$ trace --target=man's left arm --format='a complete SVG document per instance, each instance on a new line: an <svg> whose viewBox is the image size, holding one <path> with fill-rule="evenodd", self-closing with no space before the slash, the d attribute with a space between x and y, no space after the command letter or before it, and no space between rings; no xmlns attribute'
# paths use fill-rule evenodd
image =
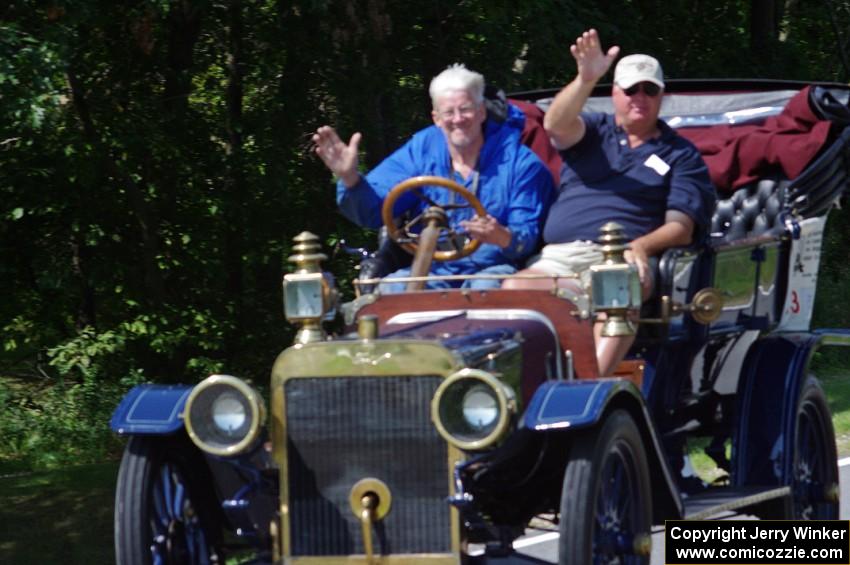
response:
<svg viewBox="0 0 850 565"><path fill-rule="evenodd" d="M669 248L691 245L696 239L701 241L708 228L716 200L715 190L710 180L707 167L696 149L692 147L690 151L685 151L676 162L672 163L670 185L664 222L660 227L636 239L631 244L633 249L627 255L638 267L642 283L645 289L651 284L648 269L648 258L659 255Z"/></svg>
<svg viewBox="0 0 850 565"><path fill-rule="evenodd" d="M633 240L630 244L630 249L626 253L626 259L637 266L641 283L646 293L649 289L652 280L649 275L648 258L659 255L669 248L687 246L692 242L695 224L692 218L685 213L677 210L668 210L665 215L665 223L654 230Z"/></svg>

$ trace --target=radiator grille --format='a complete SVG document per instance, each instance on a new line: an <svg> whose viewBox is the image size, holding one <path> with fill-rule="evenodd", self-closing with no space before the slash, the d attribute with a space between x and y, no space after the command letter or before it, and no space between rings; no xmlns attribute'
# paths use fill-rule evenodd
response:
<svg viewBox="0 0 850 565"><path fill-rule="evenodd" d="M449 494L449 482L447 446L435 430L430 418L430 401L441 380L438 376L414 377L394 377L291 378L285 385L291 556L364 554L360 524L350 509L349 490L358 481L369 476L387 483L392 495L392 509L373 534L374 549L382 554L443 553L451 551L450 511L446 499Z"/></svg>

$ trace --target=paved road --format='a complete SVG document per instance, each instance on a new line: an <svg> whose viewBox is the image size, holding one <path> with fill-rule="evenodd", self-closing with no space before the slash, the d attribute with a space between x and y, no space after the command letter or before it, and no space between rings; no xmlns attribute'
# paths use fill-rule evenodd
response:
<svg viewBox="0 0 850 565"><path fill-rule="evenodd" d="M531 534L515 543L518 555L498 560L499 565L538 565L555 563L557 559L557 535L553 533L537 533ZM840 483L841 487L840 518L845 519L850 519L850 457L839 461ZM657 528L653 535L653 547L651 565L664 565L663 551L664 547L663 529ZM493 561L488 560L488 564Z"/></svg>

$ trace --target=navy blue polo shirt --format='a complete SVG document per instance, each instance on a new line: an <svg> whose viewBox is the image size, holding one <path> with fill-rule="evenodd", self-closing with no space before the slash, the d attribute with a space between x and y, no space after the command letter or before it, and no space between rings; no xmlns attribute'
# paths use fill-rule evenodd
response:
<svg viewBox="0 0 850 565"><path fill-rule="evenodd" d="M672 130L667 124L659 119L658 125L661 135L634 148L630 148L625 131L615 123L614 116L602 113L582 113L587 132L577 144L561 153L564 162L558 196L551 208L544 227L544 242L561 243L579 240L597 240L600 226L613 220L623 226L630 240L650 232L662 225L667 210L677 210L686 214L695 222L695 241L702 239L707 232L716 197L706 166L695 146Z"/></svg>

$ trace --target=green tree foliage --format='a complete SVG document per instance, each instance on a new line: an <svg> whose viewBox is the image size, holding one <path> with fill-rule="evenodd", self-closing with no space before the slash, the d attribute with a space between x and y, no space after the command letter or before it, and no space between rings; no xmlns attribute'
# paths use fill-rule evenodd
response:
<svg viewBox="0 0 850 565"><path fill-rule="evenodd" d="M36 396L8 388L0 390L4 427L34 428L34 415L74 414L75 424L95 430L91 436L73 436L94 446L107 435L107 413L126 386L138 381L190 381L220 369L264 381L273 355L292 339L282 316L279 285L294 234L307 229L332 240L371 245L372 236L344 221L336 211L331 177L310 151L310 134L321 124L334 123L344 136L363 132L364 165L372 166L429 119L428 80L448 64L462 60L508 91L561 86L575 71L567 48L579 32L593 25L608 42L657 54L672 77L745 76L847 80L847 71L836 64L832 3L809 0L766 3L772 16L760 23L749 2L706 2L679 0L576 1L410 0L11 0L0 7L0 289L6 300L0 302L4 372L38 384ZM54 446L71 429L45 416L39 441ZM336 256L334 270L351 272L351 259ZM22 443L0 449L0 456L27 452ZM754 48L750 29L762 30ZM68 398L75 407L56 408Z"/></svg>

